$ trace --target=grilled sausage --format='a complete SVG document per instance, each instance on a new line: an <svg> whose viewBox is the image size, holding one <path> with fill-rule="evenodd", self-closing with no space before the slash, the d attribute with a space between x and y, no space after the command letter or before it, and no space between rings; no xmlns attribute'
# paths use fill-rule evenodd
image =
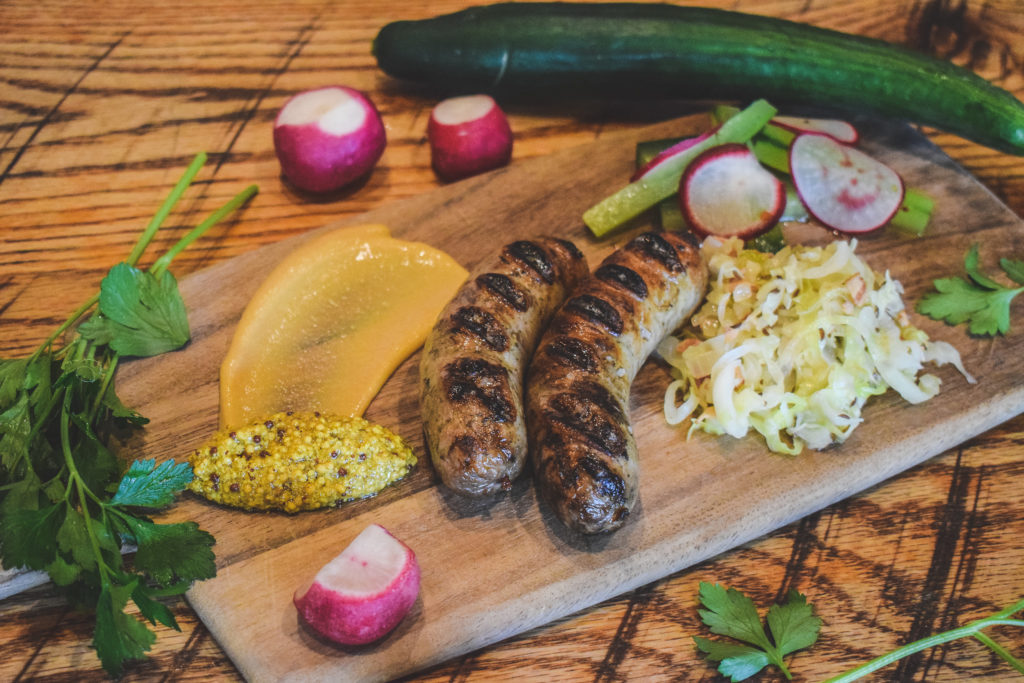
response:
<svg viewBox="0 0 1024 683"><path fill-rule="evenodd" d="M440 316L425 343L420 366L420 405L427 445L436 471L448 487L467 496L480 496L508 488L523 468L528 451L524 418L522 391L526 365L547 323L572 288L590 272L583 254L570 242L550 237L509 243L469 278Z"/></svg>
<svg viewBox="0 0 1024 683"><path fill-rule="evenodd" d="M552 320L533 357L527 376L527 419L531 454L539 491L566 525L585 534L614 530L623 524L637 499L637 453L629 418L629 388L639 369L662 338L684 322L703 298L707 277L696 239L688 233L648 233L641 234L605 259L590 278L582 282Z"/></svg>

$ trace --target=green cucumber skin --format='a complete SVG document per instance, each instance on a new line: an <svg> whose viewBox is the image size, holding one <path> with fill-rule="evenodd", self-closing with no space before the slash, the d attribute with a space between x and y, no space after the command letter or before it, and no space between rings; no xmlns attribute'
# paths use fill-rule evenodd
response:
<svg viewBox="0 0 1024 683"><path fill-rule="evenodd" d="M390 76L430 85L445 94L487 92L502 98L683 98L750 101L760 97L776 103L816 104L854 112L865 112L932 126L1010 154L1024 155L1024 103L969 70L887 42L780 19L716 9L640 3L498 3L425 20L392 22L380 29L373 48L379 67Z"/></svg>

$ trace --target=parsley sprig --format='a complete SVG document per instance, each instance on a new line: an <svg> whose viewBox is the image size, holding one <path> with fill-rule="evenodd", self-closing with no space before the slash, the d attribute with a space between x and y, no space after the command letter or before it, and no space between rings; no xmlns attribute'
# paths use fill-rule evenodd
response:
<svg viewBox="0 0 1024 683"><path fill-rule="evenodd" d="M143 232L126 260L111 268L96 294L88 299L27 358L0 359L0 554L4 568L26 567L47 572L55 585L74 604L96 612L93 646L107 673L120 675L127 660L144 658L157 636L144 622L125 612L130 600L145 620L178 629L175 618L160 598L184 593L193 581L214 577L213 537L193 522L158 524L148 516L170 504L193 477L189 464L138 459L125 470L112 449L112 441L148 421L121 402L114 389L114 375L121 356L152 356L182 347L190 338L185 307L169 265L175 256L255 194L257 187L248 187L188 233L146 270L136 267L152 239L206 161L205 153L196 157ZM126 563L122 553L135 546L134 561Z"/></svg>
<svg viewBox="0 0 1024 683"><path fill-rule="evenodd" d="M700 602L706 608L698 611L702 619L714 634L727 636L741 642L713 640L700 637L694 637L695 644L710 660L719 662L718 671L735 682L744 680L756 674L769 665L777 666L788 679L793 678L784 660L788 654L816 643L822 622L814 613L805 596L794 590L789 593L785 605L773 605L768 611L767 622L772 638L767 635L754 602L739 590L701 581L699 591Z"/></svg>
<svg viewBox="0 0 1024 683"><path fill-rule="evenodd" d="M978 245L974 243L965 256L965 268L968 278L959 277L941 278L934 281L935 290L924 295L917 305L918 312L937 320L943 320L954 325L967 323L970 334L991 336L1008 333L1010 325L1010 310L1013 299L1024 290L1024 261L1005 258L1000 259L1000 267L1012 281L1022 286L1014 288L1002 284L981 272L979 265Z"/></svg>
<svg viewBox="0 0 1024 683"><path fill-rule="evenodd" d="M1024 662L1016 658L1004 647L983 632L985 628L1001 625L1024 627L1024 620L1010 618L1015 614L1024 611L1024 598L1016 603L987 617L973 621L963 626L938 633L907 644L869 661L839 676L830 679L825 683L847 683L859 679L914 653L942 644L966 637L974 637L1005 661L1017 672L1024 675Z"/></svg>

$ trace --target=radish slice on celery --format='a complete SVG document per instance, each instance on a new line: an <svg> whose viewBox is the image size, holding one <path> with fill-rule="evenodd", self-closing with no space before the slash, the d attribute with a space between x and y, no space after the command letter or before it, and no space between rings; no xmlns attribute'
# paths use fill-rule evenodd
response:
<svg viewBox="0 0 1024 683"><path fill-rule="evenodd" d="M740 144L726 144L711 148L698 156L689 166L683 176L680 187L680 206L693 231L704 236L736 237L750 239L768 230L776 224L786 206L786 194L784 184L761 165L747 146Z"/></svg>
<svg viewBox="0 0 1024 683"><path fill-rule="evenodd" d="M889 167L858 150L821 134L808 133L797 136L790 149L790 163L792 178L798 194L811 215L827 227L846 233L863 233L877 229L889 222L903 201L904 185L899 175Z"/></svg>
<svg viewBox="0 0 1024 683"><path fill-rule="evenodd" d="M709 138L717 128L695 137L686 138L668 147L657 154L640 168L636 170L630 180L630 182L634 182L642 178L646 175L653 169L667 160L691 148Z"/></svg>
<svg viewBox="0 0 1024 683"><path fill-rule="evenodd" d="M821 133L843 143L854 144L859 141L859 134L852 124L842 120L833 119L810 118L787 116L777 116L772 119L772 123L798 134L803 133Z"/></svg>
<svg viewBox="0 0 1024 683"><path fill-rule="evenodd" d="M690 161L706 149L724 143L744 143L750 140L778 111L765 100L757 100L717 128L710 137L670 157L654 167L642 177L602 200L584 212L583 220L594 236L601 237L639 215L665 198L673 195L678 191L681 175Z"/></svg>

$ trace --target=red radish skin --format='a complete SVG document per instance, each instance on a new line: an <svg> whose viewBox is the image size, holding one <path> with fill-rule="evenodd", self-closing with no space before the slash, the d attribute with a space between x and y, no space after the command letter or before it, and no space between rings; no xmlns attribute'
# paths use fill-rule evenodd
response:
<svg viewBox="0 0 1024 683"><path fill-rule="evenodd" d="M636 171L630 179L630 182L634 182L645 176L649 172L662 163L678 154L687 150L714 135L715 128L698 136L687 138L680 141L665 149L656 155L642 167Z"/></svg>
<svg viewBox="0 0 1024 683"><path fill-rule="evenodd" d="M853 125L843 120L835 119L808 118L785 116L777 116L772 119L772 123L798 134L811 132L827 135L840 142L848 144L856 144L859 140L859 133Z"/></svg>
<svg viewBox="0 0 1024 683"><path fill-rule="evenodd" d="M786 204L785 186L778 178L762 166L747 146L740 144L724 144L706 150L691 162L681 180L679 197L681 210L692 230L703 236L752 238L770 229L779 221Z"/></svg>
<svg viewBox="0 0 1024 683"><path fill-rule="evenodd" d="M364 177L378 162L386 146L386 132L378 110L365 94L354 89L342 86L331 86L303 92L291 97L280 110L275 121L273 133L274 148L284 175L297 188L314 193L324 193L336 191Z"/></svg>
<svg viewBox="0 0 1024 683"><path fill-rule="evenodd" d="M902 204L905 190L902 179L895 171L856 148L838 142L829 136L806 132L795 138L790 149L791 176L798 195L810 214L826 227L845 233L858 234L877 230L890 221Z"/></svg>
<svg viewBox="0 0 1024 683"><path fill-rule="evenodd" d="M420 569L412 550L380 526L373 524L364 529L344 550L321 569L308 587L296 591L293 601L304 621L324 638L345 645L364 645L383 638L401 622L416 601L420 585Z"/></svg>
<svg viewBox="0 0 1024 683"><path fill-rule="evenodd" d="M448 182L472 176L507 165L511 159L513 144L513 134L506 115L492 98L486 95L469 95L446 99L434 107L428 125L428 134L433 169L441 180Z"/></svg>

